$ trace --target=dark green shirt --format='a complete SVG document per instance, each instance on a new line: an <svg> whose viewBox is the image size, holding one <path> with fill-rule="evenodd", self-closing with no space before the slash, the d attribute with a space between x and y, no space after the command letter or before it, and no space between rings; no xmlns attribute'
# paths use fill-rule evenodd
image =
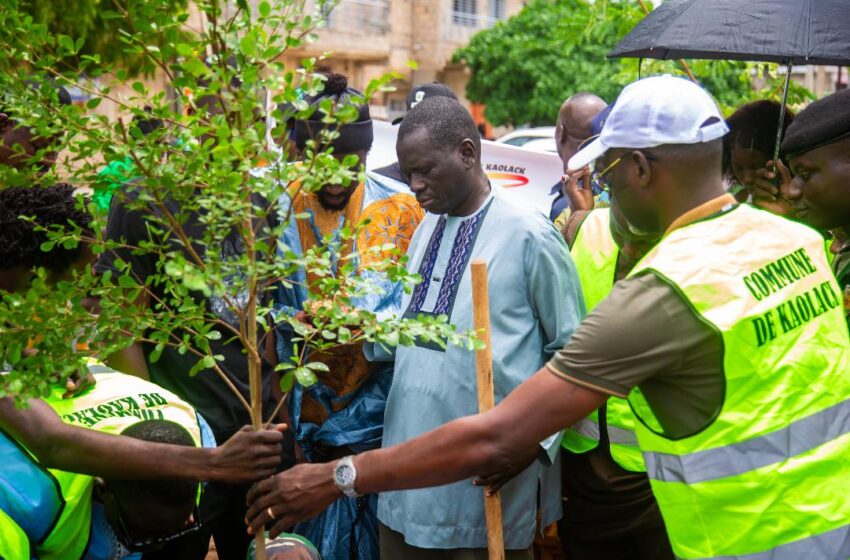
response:
<svg viewBox="0 0 850 560"><path fill-rule="evenodd" d="M557 375L573 382L619 398L625 398L633 387L639 386L670 437L695 433L710 423L722 405L724 396L723 347L721 336L704 324L676 291L653 274L645 274L617 282L608 298L599 303L581 324L565 347L554 355L547 367Z"/></svg>

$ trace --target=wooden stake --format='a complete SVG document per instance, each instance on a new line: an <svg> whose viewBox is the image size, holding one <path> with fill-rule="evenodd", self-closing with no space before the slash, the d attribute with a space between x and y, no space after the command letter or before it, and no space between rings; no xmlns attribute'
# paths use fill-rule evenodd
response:
<svg viewBox="0 0 850 560"><path fill-rule="evenodd" d="M471 265L473 305L473 322L477 337L484 342L485 348L476 351L476 363L479 412L484 412L494 407L494 386L490 332L490 325L488 279L486 262L482 260L475 260ZM488 544L488 554L490 560L504 560L505 554L503 535L502 515L500 495L496 493L490 497L484 494L484 507L487 526Z"/></svg>

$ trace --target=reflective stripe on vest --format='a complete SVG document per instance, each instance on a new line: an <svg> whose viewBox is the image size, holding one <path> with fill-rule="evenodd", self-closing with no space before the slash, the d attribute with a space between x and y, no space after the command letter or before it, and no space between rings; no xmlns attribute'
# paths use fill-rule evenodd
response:
<svg viewBox="0 0 850 560"><path fill-rule="evenodd" d="M64 387L54 386L45 401L66 423L119 435L126 428L143 420L170 420L187 429L196 445L201 446L201 435L194 409L175 395L154 384L136 377L118 373L103 365L93 361L89 363L89 371L94 374L96 385L87 391L70 399L63 399ZM48 535L36 546L39 560L71 560L80 558L86 549L91 529L91 496L94 479L90 476L48 469L58 482L65 505L56 523Z"/></svg>
<svg viewBox="0 0 850 560"><path fill-rule="evenodd" d="M678 439L665 437L663 427L640 391L633 391L629 398L641 421L636 430L647 463L649 476L676 556L685 559L831 560L850 557L850 462L847 458L850 434L850 344L837 284L829 269L822 238L809 228L743 205L711 218L672 231L633 269L632 274L652 273L673 286L704 322L723 336L725 399L715 418L698 433Z"/></svg>
<svg viewBox="0 0 850 560"><path fill-rule="evenodd" d="M615 279L619 249L610 231L610 210L606 208L590 211L580 226L572 246L571 252L581 284L588 313L611 292ZM606 422L611 456L623 469L641 473L645 468L634 431L635 419L627 401L612 397L606 404ZM597 447L600 439L597 411L564 431L562 446L574 453L584 453Z"/></svg>
<svg viewBox="0 0 850 560"><path fill-rule="evenodd" d="M850 434L850 398L836 405L797 421L783 428L756 438L717 448L694 452L686 455L677 455L661 453L649 453L645 455L647 470L652 478L668 482L684 482L690 484L736 476L758 468L776 464L807 452L838 438Z"/></svg>

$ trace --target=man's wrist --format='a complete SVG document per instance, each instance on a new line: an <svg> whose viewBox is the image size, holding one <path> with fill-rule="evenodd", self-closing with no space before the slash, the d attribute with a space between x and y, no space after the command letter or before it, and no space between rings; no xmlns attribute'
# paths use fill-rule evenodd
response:
<svg viewBox="0 0 850 560"><path fill-rule="evenodd" d="M353 461L354 455L349 455L338 460L334 466L333 471L333 481L339 492L345 496L352 498L359 497L356 489L357 475L357 471Z"/></svg>
<svg viewBox="0 0 850 560"><path fill-rule="evenodd" d="M216 447L212 448L194 448L193 451L197 451L201 460L196 474L200 476L199 480L204 481L219 481L223 474L222 466L223 452L221 447Z"/></svg>
<svg viewBox="0 0 850 560"><path fill-rule="evenodd" d="M330 496L332 497L332 501L344 497L344 495L340 488L336 484L334 476L335 468L337 461L332 461L330 462L321 464L320 466L323 470L323 478L326 482L326 487Z"/></svg>

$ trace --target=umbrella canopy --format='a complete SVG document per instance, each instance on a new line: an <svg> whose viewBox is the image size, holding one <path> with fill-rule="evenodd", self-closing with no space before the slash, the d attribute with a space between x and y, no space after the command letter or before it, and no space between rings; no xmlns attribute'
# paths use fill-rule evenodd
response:
<svg viewBox="0 0 850 560"><path fill-rule="evenodd" d="M759 61L789 64L850 65L850 0L667 0L643 19L607 56L614 57L669 59L690 58Z"/></svg>

